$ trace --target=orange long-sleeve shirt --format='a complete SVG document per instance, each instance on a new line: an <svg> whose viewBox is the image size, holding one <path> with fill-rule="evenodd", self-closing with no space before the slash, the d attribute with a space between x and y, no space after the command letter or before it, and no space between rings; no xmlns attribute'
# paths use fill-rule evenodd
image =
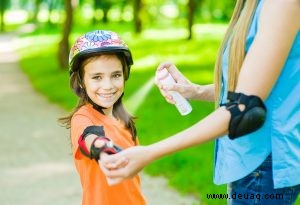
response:
<svg viewBox="0 0 300 205"><path fill-rule="evenodd" d="M76 168L80 177L83 192L82 199L82 205L145 205L146 203L145 199L141 192L140 185L140 180L139 176L135 176L134 178L126 180L118 185L108 186L105 176L99 167L98 163L94 160L92 160L82 154L78 146L78 139L86 127L92 125L103 126L106 137L110 138L116 144L124 149L135 145L133 141L130 133L121 122L112 119L100 113L93 108L89 103L88 105L83 106L73 115L71 123L71 135L73 156Z"/></svg>

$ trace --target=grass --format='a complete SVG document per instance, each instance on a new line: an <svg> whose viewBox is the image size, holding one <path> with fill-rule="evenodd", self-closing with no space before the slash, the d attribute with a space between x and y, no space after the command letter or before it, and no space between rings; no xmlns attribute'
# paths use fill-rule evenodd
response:
<svg viewBox="0 0 300 205"><path fill-rule="evenodd" d="M224 25L205 25L209 30L203 33L202 26L198 26L194 34L202 35L191 41L183 40L184 29L178 29L178 36L176 30L170 29L148 29L141 36L137 36L127 31L129 29L116 27L116 25L109 25L107 29L120 30L120 34L128 44L132 51L135 63L132 68L130 78L126 85L124 100L129 98L153 76L156 68L159 63L164 60L170 60L176 63L179 69L192 81L197 83L206 84L212 82L213 76L213 66L217 49L220 43L221 35L224 31ZM56 58L57 46L59 39L57 32L47 32L39 30L32 34L23 36L20 40L20 45L24 45L19 51L22 57L20 64L25 73L28 75L35 89L43 94L52 102L58 104L69 111L73 108L77 100L75 96L69 88L68 81L68 71L59 69ZM221 193L226 193L225 185L221 186L214 185L212 181L213 167L213 142L187 149L159 160L144 169L148 174L155 175L163 175L167 177L171 186L176 187L180 192L192 194L200 198L204 204L226 204L226 200L213 200L207 201L206 194ZM213 104L201 102L192 102L193 111L189 116L181 117L175 107L165 102L156 87L152 87L139 108L136 110L135 114L138 118L137 123L137 128L139 137L141 144L149 144L169 136L192 125L213 110ZM72 36L72 42L76 36L87 31L85 27L80 30L75 30Z"/></svg>

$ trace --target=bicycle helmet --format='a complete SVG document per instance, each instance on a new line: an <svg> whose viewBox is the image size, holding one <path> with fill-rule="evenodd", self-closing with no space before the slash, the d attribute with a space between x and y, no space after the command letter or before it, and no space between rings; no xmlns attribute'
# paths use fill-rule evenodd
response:
<svg viewBox="0 0 300 205"><path fill-rule="evenodd" d="M79 67L80 60L85 58L94 54L109 53L121 53L124 57L129 70L130 70L130 67L133 63L131 52L125 42L119 37L117 33L111 31L105 30L97 30L86 33L78 38L75 42L70 51L69 58L69 70L70 74L77 71Z"/></svg>

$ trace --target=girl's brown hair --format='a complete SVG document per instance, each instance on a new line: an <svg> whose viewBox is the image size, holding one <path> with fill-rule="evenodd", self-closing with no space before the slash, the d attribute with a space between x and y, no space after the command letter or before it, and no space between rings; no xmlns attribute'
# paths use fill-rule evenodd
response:
<svg viewBox="0 0 300 205"><path fill-rule="evenodd" d="M101 107L96 105L89 99L84 88L82 80L84 76L84 67L90 62L94 60L101 55L105 55L103 53L99 54L93 54L82 59L78 62L79 69L71 74L70 79L70 87L79 98L78 102L76 106L72 112L67 116L59 118L58 120L60 124L70 130L71 124L71 120L75 112L79 111L79 108L88 103L94 104L94 106L100 113L104 114ZM137 134L135 125L134 121L135 117L128 113L123 105L122 101L123 95L114 103L113 108L113 115L124 123L126 128L130 131L133 141L136 142L136 138ZM106 55L116 55L121 62L122 63L124 80L125 82L129 76L129 69L130 69L126 63L125 59L123 55L118 53L117 54L107 53Z"/></svg>
<svg viewBox="0 0 300 205"><path fill-rule="evenodd" d="M219 49L217 58L215 66L215 78L214 82L215 86L215 99L216 107L220 106L219 105L222 77L222 73L221 69L222 63L222 56L228 42L230 41L229 48L229 54L228 77L228 91L234 91L236 87L239 73L243 63L245 56L245 50L246 38L248 31L258 0L237 0L236 6L235 6L231 20L230 20L228 28L225 34L225 36Z"/></svg>

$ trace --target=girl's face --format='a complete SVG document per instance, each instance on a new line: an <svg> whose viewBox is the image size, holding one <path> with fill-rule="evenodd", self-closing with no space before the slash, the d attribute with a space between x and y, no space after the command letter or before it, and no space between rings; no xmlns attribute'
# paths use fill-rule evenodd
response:
<svg viewBox="0 0 300 205"><path fill-rule="evenodd" d="M114 103L119 99L122 94L124 90L124 80L122 63L121 62L116 55L101 55L89 62L84 66L84 76L83 80L86 92L90 99L96 104L105 108L107 108L102 111L106 114L111 114Z"/></svg>

